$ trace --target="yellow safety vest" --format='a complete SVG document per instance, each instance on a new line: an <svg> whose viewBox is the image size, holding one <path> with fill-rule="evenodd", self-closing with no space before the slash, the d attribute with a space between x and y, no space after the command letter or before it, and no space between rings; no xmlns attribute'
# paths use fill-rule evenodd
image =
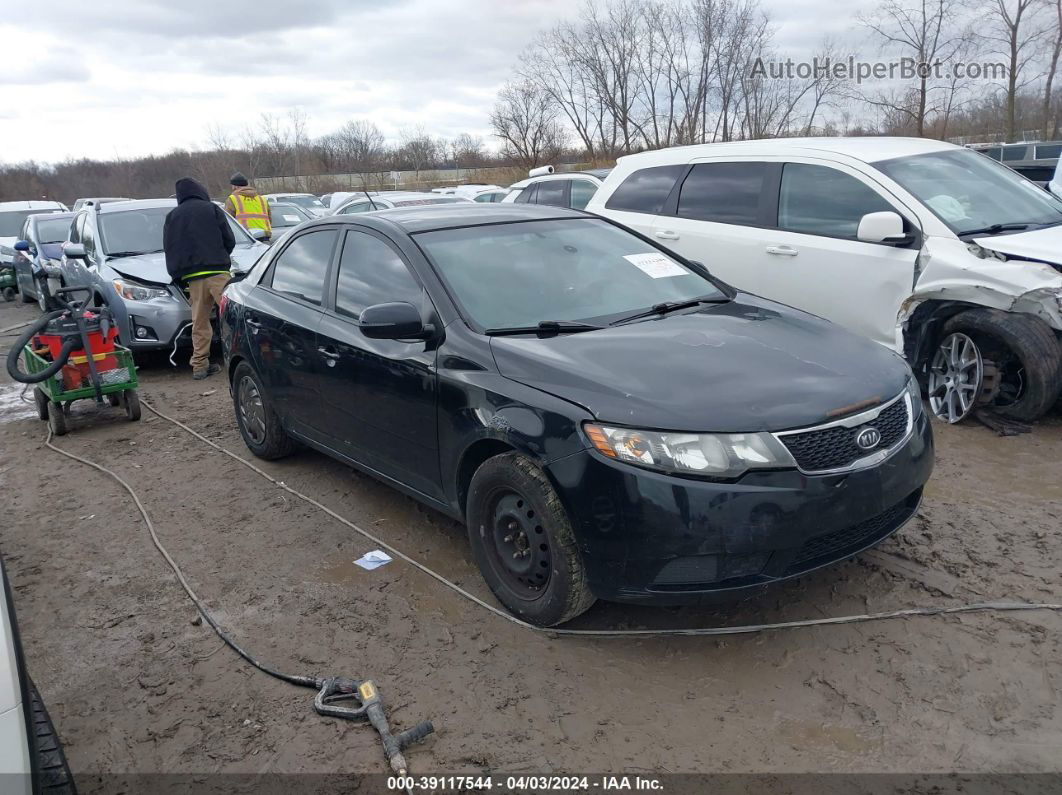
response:
<svg viewBox="0 0 1062 795"><path fill-rule="evenodd" d="M235 217L239 223L247 229L261 228L271 235L271 224L267 200L262 196L247 197L238 193L232 193L229 197L235 209Z"/></svg>

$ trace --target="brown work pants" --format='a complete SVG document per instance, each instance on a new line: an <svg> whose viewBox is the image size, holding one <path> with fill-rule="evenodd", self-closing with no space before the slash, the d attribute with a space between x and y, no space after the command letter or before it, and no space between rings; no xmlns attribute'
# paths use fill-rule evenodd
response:
<svg viewBox="0 0 1062 795"><path fill-rule="evenodd" d="M223 290L230 278L227 273L194 279L188 283L191 302L192 324L192 338L193 350L190 361L193 372L203 370L209 366L210 347L213 335L210 319L212 307L219 302Z"/></svg>

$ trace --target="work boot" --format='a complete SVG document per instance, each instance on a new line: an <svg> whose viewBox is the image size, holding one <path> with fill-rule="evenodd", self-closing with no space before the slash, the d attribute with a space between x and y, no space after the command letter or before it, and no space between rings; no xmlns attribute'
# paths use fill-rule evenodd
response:
<svg viewBox="0 0 1062 795"><path fill-rule="evenodd" d="M221 371L221 365L214 363L210 363L207 367L193 371L193 380L202 380Z"/></svg>

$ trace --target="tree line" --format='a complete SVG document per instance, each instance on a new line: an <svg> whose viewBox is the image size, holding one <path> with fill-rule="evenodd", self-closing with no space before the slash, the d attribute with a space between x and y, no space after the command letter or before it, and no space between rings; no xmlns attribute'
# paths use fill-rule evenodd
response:
<svg viewBox="0 0 1062 795"><path fill-rule="evenodd" d="M823 69L780 78L766 74L763 65L785 59L774 43L778 29L757 0L584 0L577 17L542 32L520 55L511 80L500 91L490 119L504 152L527 166L549 161L572 143L593 159L607 159L633 151L694 143L813 134L883 134L945 137L966 136L1014 140L1030 129L1049 139L1059 135L1060 94L1057 77L1062 44L1062 0L885 0L856 20L866 46L860 59L935 65L936 69L919 70L913 79L863 82ZM827 38L801 60L832 65L848 59L837 43ZM955 66L976 66L972 73Z"/></svg>

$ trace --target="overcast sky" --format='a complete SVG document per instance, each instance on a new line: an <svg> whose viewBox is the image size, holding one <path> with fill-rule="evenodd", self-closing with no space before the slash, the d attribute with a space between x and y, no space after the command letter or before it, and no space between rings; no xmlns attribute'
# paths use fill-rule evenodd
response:
<svg viewBox="0 0 1062 795"><path fill-rule="evenodd" d="M351 118L370 119L393 139L402 128L422 124L434 135L451 136L467 131L490 139L489 114L497 89L509 77L516 56L538 31L575 12L576 0L257 0L251 4L222 0L23 0L0 20L0 98L0 161L54 161L80 157L111 158L206 146L209 126L215 122L235 135L265 113L283 114L295 106L305 112L311 136L326 133ZM841 11L824 0L762 0L779 29L774 42L781 55L807 56L826 33L861 50L851 10Z"/></svg>

